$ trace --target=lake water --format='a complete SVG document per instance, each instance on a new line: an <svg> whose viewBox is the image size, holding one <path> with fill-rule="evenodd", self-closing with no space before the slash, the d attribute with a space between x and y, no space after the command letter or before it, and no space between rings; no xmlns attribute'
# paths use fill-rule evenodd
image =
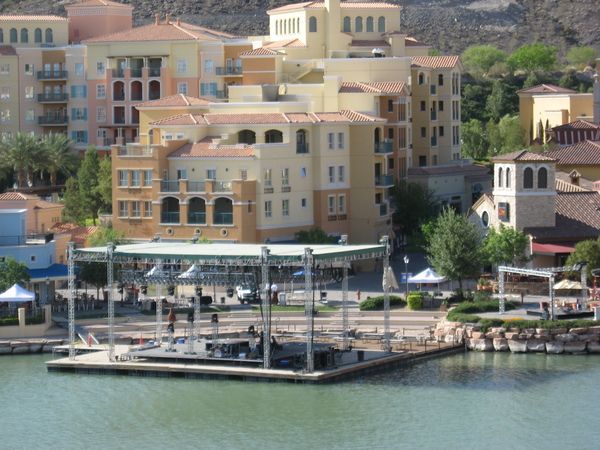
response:
<svg viewBox="0 0 600 450"><path fill-rule="evenodd" d="M484 449L595 449L600 447L600 356L559 356L468 353L441 358L407 368L333 385L301 385L177 379L47 373L44 363L51 355L0 356L0 449L100 449L113 448L136 449L384 449L405 448Z"/></svg>

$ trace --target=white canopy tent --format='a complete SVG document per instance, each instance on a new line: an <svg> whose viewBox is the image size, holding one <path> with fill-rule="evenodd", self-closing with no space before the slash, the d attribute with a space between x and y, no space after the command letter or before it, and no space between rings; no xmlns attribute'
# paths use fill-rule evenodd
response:
<svg viewBox="0 0 600 450"><path fill-rule="evenodd" d="M18 303L22 303L32 301L35 299L35 294L25 289L18 284L14 284L13 286L0 295L0 302Z"/></svg>
<svg viewBox="0 0 600 450"><path fill-rule="evenodd" d="M426 269L419 273L413 276L408 278L408 283L419 284L419 285L426 284L437 284L439 289L439 283L446 281L446 278L437 274L434 270L430 268L426 268Z"/></svg>

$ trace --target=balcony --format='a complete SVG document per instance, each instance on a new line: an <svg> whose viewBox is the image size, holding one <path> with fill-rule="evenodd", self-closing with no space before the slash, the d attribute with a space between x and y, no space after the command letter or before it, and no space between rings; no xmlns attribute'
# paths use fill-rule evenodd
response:
<svg viewBox="0 0 600 450"><path fill-rule="evenodd" d="M215 97L218 99L224 99L226 98L226 94L225 90L217 90L215 93Z"/></svg>
<svg viewBox="0 0 600 450"><path fill-rule="evenodd" d="M385 203L383 203L379 205L379 212L380 216L384 216L388 215L388 205Z"/></svg>
<svg viewBox="0 0 600 450"><path fill-rule="evenodd" d="M125 70L123 69L112 69L112 78L124 78L125 74Z"/></svg>
<svg viewBox="0 0 600 450"><path fill-rule="evenodd" d="M206 213L204 212L192 212L188 214L188 224L206 224Z"/></svg>
<svg viewBox="0 0 600 450"><path fill-rule="evenodd" d="M375 176L375 186L378 187L382 188L393 187L394 185L394 179L393 175L377 175L379 176Z"/></svg>
<svg viewBox="0 0 600 450"><path fill-rule="evenodd" d="M161 180L160 192L165 193L172 193L179 192L179 180Z"/></svg>
<svg viewBox="0 0 600 450"><path fill-rule="evenodd" d="M291 192L291 187L290 185L286 183L287 184L282 184L281 192L283 193L287 193Z"/></svg>
<svg viewBox="0 0 600 450"><path fill-rule="evenodd" d="M40 80L66 80L68 77L68 71L60 70L51 70L49 71L38 71L37 74L37 79Z"/></svg>
<svg viewBox="0 0 600 450"><path fill-rule="evenodd" d="M213 224L216 225L232 225L233 223L233 213L223 212L216 212L214 213Z"/></svg>
<svg viewBox="0 0 600 450"><path fill-rule="evenodd" d="M162 212L161 215L161 223L166 224L179 224L180 222L180 213L178 212Z"/></svg>
<svg viewBox="0 0 600 450"><path fill-rule="evenodd" d="M242 71L243 72L241 67L216 67L216 75L219 76L238 75L242 75Z"/></svg>
<svg viewBox="0 0 600 450"><path fill-rule="evenodd" d="M66 126L69 120L67 115L58 114L55 115L38 116L38 124L42 126Z"/></svg>
<svg viewBox="0 0 600 450"><path fill-rule="evenodd" d="M120 147L118 150L118 156L122 156L127 157L129 156L134 157L138 157L143 156L148 157L152 156L152 150L151 146L147 145L146 146L142 145L129 145L124 147ZM109 143L104 145L110 145Z"/></svg>
<svg viewBox="0 0 600 450"><path fill-rule="evenodd" d="M297 143L296 146L296 153L299 154L308 154L309 152L309 144L307 143Z"/></svg>
<svg viewBox="0 0 600 450"><path fill-rule="evenodd" d="M197 181L187 181L187 192L205 192L205 182Z"/></svg>
<svg viewBox="0 0 600 450"><path fill-rule="evenodd" d="M393 152L393 143L390 141L385 141L383 142L375 142L374 145L375 153L378 154L388 154Z"/></svg>
<svg viewBox="0 0 600 450"><path fill-rule="evenodd" d="M40 103L64 103L68 101L68 94L64 93L43 93L37 95L37 101Z"/></svg>
<svg viewBox="0 0 600 450"><path fill-rule="evenodd" d="M148 76L151 77L160 77L161 75L161 68L159 67L149 67L148 70Z"/></svg>
<svg viewBox="0 0 600 450"><path fill-rule="evenodd" d="M213 192L220 192L218 193L227 192L232 192L232 182L228 181L215 181L213 185Z"/></svg>
<svg viewBox="0 0 600 450"><path fill-rule="evenodd" d="M142 68L131 68L130 70L130 74L131 78L142 78Z"/></svg>

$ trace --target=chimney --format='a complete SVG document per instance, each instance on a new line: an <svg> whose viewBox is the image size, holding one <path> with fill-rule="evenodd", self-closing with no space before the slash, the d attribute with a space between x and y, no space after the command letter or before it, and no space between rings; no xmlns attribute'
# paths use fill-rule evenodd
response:
<svg viewBox="0 0 600 450"><path fill-rule="evenodd" d="M155 14L155 25L158 25L160 20L160 16L157 12L157 14Z"/></svg>
<svg viewBox="0 0 600 450"><path fill-rule="evenodd" d="M168 13L167 12L165 19L165 24L169 24L170 18L171 15Z"/></svg>
<svg viewBox="0 0 600 450"><path fill-rule="evenodd" d="M180 26L181 24L181 22L179 18L178 17L176 24L178 25L176 26Z"/></svg>

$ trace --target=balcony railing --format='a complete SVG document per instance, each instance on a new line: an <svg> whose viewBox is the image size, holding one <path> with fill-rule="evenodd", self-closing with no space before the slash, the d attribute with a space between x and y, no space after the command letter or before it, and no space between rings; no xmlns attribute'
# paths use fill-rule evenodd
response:
<svg viewBox="0 0 600 450"><path fill-rule="evenodd" d="M215 181L213 187L213 192L231 192L232 190L232 183L229 181Z"/></svg>
<svg viewBox="0 0 600 450"><path fill-rule="evenodd" d="M64 93L42 93L37 95L37 101L41 103L48 102L59 102L63 103L68 101L68 94Z"/></svg>
<svg viewBox="0 0 600 450"><path fill-rule="evenodd" d="M242 73L242 69L243 68L235 66L237 67L216 67L216 75L220 76L229 75L241 75Z"/></svg>
<svg viewBox="0 0 600 450"><path fill-rule="evenodd" d="M68 77L68 71L62 70L52 70L48 71L38 71L37 74L37 79L40 80L54 80L67 79Z"/></svg>
<svg viewBox="0 0 600 450"><path fill-rule="evenodd" d="M384 142L376 142L374 143L375 153L380 154L392 153L393 151L393 143L390 141L386 141Z"/></svg>
<svg viewBox="0 0 600 450"><path fill-rule="evenodd" d="M177 180L161 180L161 192L179 192L179 181Z"/></svg>
<svg viewBox="0 0 600 450"><path fill-rule="evenodd" d="M383 203L379 205L380 212L380 216L386 216L388 213L388 205L385 203Z"/></svg>
<svg viewBox="0 0 600 450"><path fill-rule="evenodd" d="M44 125L56 126L67 125L69 120L68 115L48 115L44 116L38 116L38 124L43 126Z"/></svg>
<svg viewBox="0 0 600 450"><path fill-rule="evenodd" d="M178 212L162 212L161 215L161 223L168 224L176 224L180 223L180 213Z"/></svg>
<svg viewBox="0 0 600 450"><path fill-rule="evenodd" d="M137 156L135 157L144 156L152 156L152 149L150 146L136 145L132 145L130 146L120 147L118 150L118 156ZM110 145L109 143L104 145Z"/></svg>
<svg viewBox="0 0 600 450"><path fill-rule="evenodd" d="M113 123L116 124L124 125L125 123L125 117L123 116L118 116L114 117Z"/></svg>
<svg viewBox="0 0 600 450"><path fill-rule="evenodd" d="M394 179L393 175L380 175L375 177L375 185L378 187L390 187L394 186Z"/></svg>
<svg viewBox="0 0 600 450"><path fill-rule="evenodd" d="M309 144L307 143L297 143L296 148L296 153L299 154L308 154L309 152Z"/></svg>
<svg viewBox="0 0 600 450"><path fill-rule="evenodd" d="M205 192L205 182L197 181L188 181L187 184L187 191L190 192Z"/></svg>
<svg viewBox="0 0 600 450"><path fill-rule="evenodd" d="M159 67L149 67L148 73L149 77L160 77L161 73L161 68Z"/></svg>
<svg viewBox="0 0 600 450"><path fill-rule="evenodd" d="M206 213L204 212L190 212L188 215L188 224L206 224Z"/></svg>
<svg viewBox="0 0 600 450"><path fill-rule="evenodd" d="M112 69L112 78L124 78L125 73L124 69Z"/></svg>
<svg viewBox="0 0 600 450"><path fill-rule="evenodd" d="M134 78L141 78L142 76L142 68L131 68L130 71L131 77Z"/></svg>
<svg viewBox="0 0 600 450"><path fill-rule="evenodd" d="M215 212L214 215L213 220L213 224L218 225L229 225L233 224L233 213L225 212Z"/></svg>
<svg viewBox="0 0 600 450"><path fill-rule="evenodd" d="M226 92L223 90L217 90L215 94L215 97L218 99L222 99L226 98Z"/></svg>
<svg viewBox="0 0 600 450"><path fill-rule="evenodd" d="M116 92L114 93L113 94L113 101L123 101L125 100L125 96L124 92Z"/></svg>

